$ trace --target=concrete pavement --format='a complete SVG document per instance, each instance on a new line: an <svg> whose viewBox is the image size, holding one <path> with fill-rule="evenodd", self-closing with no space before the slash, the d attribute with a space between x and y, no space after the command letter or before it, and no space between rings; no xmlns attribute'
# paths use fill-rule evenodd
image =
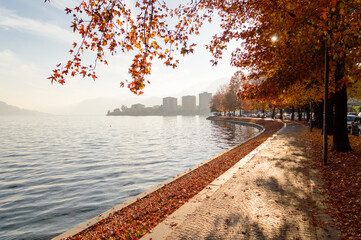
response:
<svg viewBox="0 0 361 240"><path fill-rule="evenodd" d="M331 220L324 212L324 207L321 202L323 197L319 192L319 183L317 179L315 170L310 170L306 165L310 158L311 150L309 141L300 137L300 133L307 127L297 123L288 123L273 139L264 144L220 177L161 223L141 239L145 240L206 239L333 239L339 239L339 232L331 226Z"/></svg>

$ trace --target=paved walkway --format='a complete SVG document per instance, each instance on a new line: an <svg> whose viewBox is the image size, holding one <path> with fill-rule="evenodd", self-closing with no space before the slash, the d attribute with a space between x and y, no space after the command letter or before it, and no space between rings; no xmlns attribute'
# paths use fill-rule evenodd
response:
<svg viewBox="0 0 361 240"><path fill-rule="evenodd" d="M153 240L164 239L170 240L181 239L204 239L208 240L219 239L339 239L339 232L329 227L329 217L324 214L317 182L314 171L308 171L305 165L310 156L310 143L305 139L301 139L298 133L306 127L296 123L290 123L247 163L233 172L231 177L212 192L212 184L203 192L187 203L155 228L152 233L148 234L141 239Z"/></svg>

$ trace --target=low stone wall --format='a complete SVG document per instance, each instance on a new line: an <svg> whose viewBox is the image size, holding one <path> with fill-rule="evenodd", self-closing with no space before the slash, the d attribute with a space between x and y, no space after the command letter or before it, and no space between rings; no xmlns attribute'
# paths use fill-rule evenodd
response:
<svg viewBox="0 0 361 240"><path fill-rule="evenodd" d="M216 117L215 117L211 116L213 117L208 117L207 120L215 121L226 122L232 123L234 124L243 125L247 126L254 127L262 131L262 132L264 131L264 127L260 125L255 123L251 123L239 121L224 119L220 119ZM251 139L247 139L247 141L249 140ZM258 136L260 133L257 135Z"/></svg>

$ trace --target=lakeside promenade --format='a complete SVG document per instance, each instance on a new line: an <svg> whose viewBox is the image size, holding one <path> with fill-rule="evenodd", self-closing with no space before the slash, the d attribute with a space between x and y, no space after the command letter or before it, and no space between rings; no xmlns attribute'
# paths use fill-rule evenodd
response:
<svg viewBox="0 0 361 240"><path fill-rule="evenodd" d="M302 139L299 134L307 127L298 123L288 122L284 128L269 141L258 149L257 153L242 166L236 165L212 183L205 189L180 208L141 239L145 240L176 239L241 239L339 239L340 233L332 225L329 216L325 214L319 187L320 183L316 177L316 172L306 167L310 158L311 150L309 139Z"/></svg>
<svg viewBox="0 0 361 240"><path fill-rule="evenodd" d="M339 239L340 232L335 229L322 204L323 197L320 193L320 183L317 179L318 172L309 166L312 150L311 145L306 135L307 127L301 123L287 121L283 128L275 134L273 128L281 122L272 120L242 119L243 123L250 122L263 125L266 130L257 137L231 150L216 157L208 163L203 163L182 174L174 179L170 179L164 183L104 213L92 219L53 239L133 239L127 234L118 234L119 229L129 232L139 232L134 239L150 240L165 239ZM231 157L234 165L206 185L204 189L187 199L183 195L189 195L189 187L195 185L206 172L223 166L215 164L219 158L221 164L227 164ZM169 210L169 203L175 200L181 207L172 213L165 215L163 210ZM147 234L140 232L128 223L148 226ZM210 120L234 122L242 120L236 118L215 118ZM163 219L151 227L147 222L156 220L164 215ZM201 173L196 178L192 177L194 172ZM247 151L252 145L259 146ZM182 178L185 182L179 182Z"/></svg>

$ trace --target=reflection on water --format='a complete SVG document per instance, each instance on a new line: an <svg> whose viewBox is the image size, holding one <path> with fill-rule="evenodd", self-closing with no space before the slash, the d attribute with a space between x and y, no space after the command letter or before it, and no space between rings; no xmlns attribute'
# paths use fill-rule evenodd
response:
<svg viewBox="0 0 361 240"><path fill-rule="evenodd" d="M0 239L48 239L59 234L80 223L91 218L181 172L215 155L257 133L258 129L221 122L212 122L198 116L158 117L138 117L72 116L8 117L2 116L0 122Z"/></svg>
<svg viewBox="0 0 361 240"><path fill-rule="evenodd" d="M229 123L230 122L215 121L211 121L212 125L212 134L216 140L216 144L217 143L222 145L226 143L229 147L230 146L236 145L242 142L246 139L248 139L255 135L255 132L258 132L258 130L254 128L250 127L246 127L242 125Z"/></svg>

